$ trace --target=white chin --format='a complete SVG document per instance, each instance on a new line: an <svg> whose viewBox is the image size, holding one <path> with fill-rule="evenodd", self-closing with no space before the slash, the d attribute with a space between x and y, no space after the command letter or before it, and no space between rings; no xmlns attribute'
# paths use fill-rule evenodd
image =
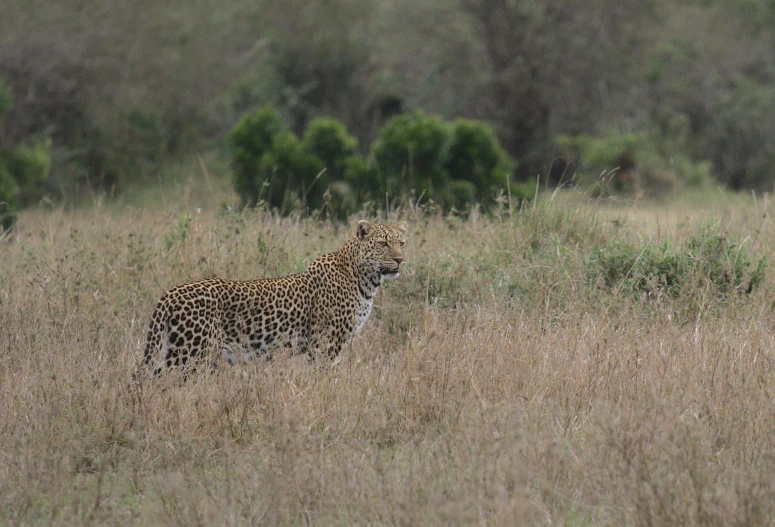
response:
<svg viewBox="0 0 775 527"><path fill-rule="evenodd" d="M397 278L400 274L400 272L396 271L395 272L391 272L383 274L382 277L388 279L392 279Z"/></svg>

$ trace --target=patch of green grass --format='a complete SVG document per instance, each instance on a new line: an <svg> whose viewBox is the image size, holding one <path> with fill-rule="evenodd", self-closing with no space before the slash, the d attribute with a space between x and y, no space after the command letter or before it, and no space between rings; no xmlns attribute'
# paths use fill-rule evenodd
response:
<svg viewBox="0 0 775 527"><path fill-rule="evenodd" d="M654 246L650 240L639 245L623 240L617 240L610 244L594 248L587 261L590 280L610 290L636 296L649 298L663 294L682 301L704 304L719 302L734 296L748 296L761 285L765 277L766 256L754 261L746 247L733 234L725 232L708 223L689 235L680 245L669 241Z"/></svg>

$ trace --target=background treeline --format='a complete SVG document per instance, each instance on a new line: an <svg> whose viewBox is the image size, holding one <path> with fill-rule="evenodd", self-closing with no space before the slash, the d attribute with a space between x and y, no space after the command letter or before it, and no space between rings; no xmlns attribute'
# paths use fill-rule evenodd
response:
<svg viewBox="0 0 775 527"><path fill-rule="evenodd" d="M295 186L296 200L306 197L316 206L340 200L363 198L364 172L374 175L378 192L390 192L394 168L379 166L379 144L384 146L391 119L428 120L428 131L444 135L430 172L415 170L414 192L452 206L462 198L489 199L508 171L516 182L545 177L553 184L580 172L577 181L599 182L599 175L614 181L613 190L653 193L715 179L734 188L771 188L775 117L775 6L768 0L704 0L673 2L666 0L398 0L390 3L373 0L235 0L195 0L187 2L60 0L40 4L21 0L6 0L0 20L0 184L18 205L48 196L76 196L86 187L115 192L152 175L155 181L167 163L204 150L233 152L234 126L247 116L255 120L263 108L274 107L284 136L276 147L306 152L316 132L321 142L329 132L340 138L347 153L319 177L317 194ZM499 172L485 185L456 176L449 155L458 118L485 122L497 136ZM306 185L329 160L316 156L291 161L302 165ZM237 190L246 201L254 200L252 182L239 186ZM267 197L277 206L288 203L285 189ZM411 177L411 163L394 169ZM19 158L38 165L19 169ZM432 133L421 141L439 140ZM314 121L328 115L335 121Z"/></svg>

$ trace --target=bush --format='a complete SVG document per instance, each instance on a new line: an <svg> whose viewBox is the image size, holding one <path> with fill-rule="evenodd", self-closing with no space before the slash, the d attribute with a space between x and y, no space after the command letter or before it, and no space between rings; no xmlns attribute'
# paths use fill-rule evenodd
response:
<svg viewBox="0 0 775 527"><path fill-rule="evenodd" d="M536 196L538 188L538 183L535 179L519 182L511 185L510 190L512 205L518 207L523 203L532 201Z"/></svg>
<svg viewBox="0 0 775 527"><path fill-rule="evenodd" d="M2 155L5 167L15 181L19 188L19 206L28 206L39 200L43 195L43 186L48 176L50 168L49 141L44 141L31 146L20 146L9 150Z"/></svg>
<svg viewBox="0 0 775 527"><path fill-rule="evenodd" d="M771 139L775 131L773 123L775 116L775 91L770 80L764 82L754 79L745 77L735 83L733 90L714 103L712 113L713 125L706 130L704 143L701 147L713 161L719 172L726 175L727 182L733 189L752 188L772 189L772 174L775 163L775 148Z"/></svg>
<svg viewBox="0 0 775 527"><path fill-rule="evenodd" d="M50 141L43 141L31 146L20 146L0 149L0 227L4 230L10 229L15 222L17 209L30 204L42 197L42 186L48 176L50 169ZM12 108L13 100L13 94L0 78L0 123L5 114Z"/></svg>
<svg viewBox="0 0 775 527"><path fill-rule="evenodd" d="M447 208L465 206L476 202L487 203L499 189L505 189L509 177L516 164L503 150L493 130L484 123L461 118L449 124L437 117L417 112L392 119L381 129L372 149L378 171L377 188L391 196L405 196L413 191L417 197L422 196L435 201Z"/></svg>
<svg viewBox="0 0 775 527"><path fill-rule="evenodd" d="M270 206L279 208L283 212L303 206L318 209L323 204L322 197L328 183L328 179L324 173L316 180L323 167L322 161L305 149L303 144L290 130L285 130L273 135L271 147L261 158L259 165L259 177L261 184L266 186L266 199Z"/></svg>
<svg viewBox="0 0 775 527"><path fill-rule="evenodd" d="M401 115L392 119L379 131L377 139L372 147L372 153L376 161L380 175L379 188L393 197L403 196L413 190L419 195L439 201L449 182L444 166L450 137L449 126L437 117L417 111L411 114Z"/></svg>
<svg viewBox="0 0 775 527"><path fill-rule="evenodd" d="M19 192L19 188L9 172L0 159L0 228L0 232L10 229L16 221L17 197Z"/></svg>
<svg viewBox="0 0 775 527"><path fill-rule="evenodd" d="M344 125L333 118L319 118L312 121L305 131L302 140L285 127L278 113L269 107L265 107L256 114L243 118L232 130L230 136L236 190L245 205L256 204L262 200L272 207L287 211L300 206L311 209L326 208L341 215L353 210L359 201L356 191L358 181L370 174L363 160L357 156L357 140L348 134Z"/></svg>
<svg viewBox="0 0 775 527"><path fill-rule="evenodd" d="M394 118L381 129L367 159L357 154L357 140L349 134L343 124L333 118L319 118L312 121L299 141L293 133L285 128L278 114L267 106L255 115L245 117L233 129L230 136L236 189L245 204L256 204L260 200L285 211L299 205L315 209L323 207L341 216L353 211L368 199L376 199L381 203L386 196L400 199L414 194L414 199L433 200L445 208L462 207L477 202L488 203L498 190L505 190L514 162L502 149L495 134L485 123L461 119L449 124L438 117L419 112ZM526 192L515 186L518 200L533 198L536 184L530 183Z"/></svg>
<svg viewBox="0 0 775 527"><path fill-rule="evenodd" d="M268 199L265 195L265 179L261 173L261 164L262 158L272 147L272 142L275 135L284 129L283 123L279 115L271 107L265 107L255 114L246 116L233 127L229 135L234 173L235 189L245 205L255 204L261 199Z"/></svg>
<svg viewBox="0 0 775 527"><path fill-rule="evenodd" d="M507 180L517 165L503 150L493 130L483 122L464 119L458 119L453 122L451 137L446 160L444 165L450 179L459 186L465 182L471 185L462 185L473 191L473 195L461 201L466 204L475 201L483 202L492 197L493 193L506 187Z"/></svg>
<svg viewBox="0 0 775 527"><path fill-rule="evenodd" d="M16 198L18 194L18 186L5 165L1 156L0 159L0 226L2 230L6 230L10 228L15 220L13 212L16 207ZM0 80L0 123L7 112L11 109L13 102L13 93L1 77Z"/></svg>
<svg viewBox="0 0 775 527"><path fill-rule="evenodd" d="M640 246L619 242L595 249L589 262L593 279L608 288L639 297L654 298L664 295L675 300L679 299L694 309L701 308L710 303L729 298L734 295L747 296L763 283L766 264L765 258L761 258L754 264L745 247L732 236L707 226L690 236L683 246L675 251L667 242L659 246L650 245Z"/></svg>
<svg viewBox="0 0 775 527"><path fill-rule="evenodd" d="M5 231L15 223L16 213L19 209L32 204L43 196L43 185L47 179L50 169L49 142L43 142L30 147L22 146L0 152L0 224Z"/></svg>
<svg viewBox="0 0 775 527"><path fill-rule="evenodd" d="M678 147L698 158L709 160L718 179L736 190L745 188L772 189L772 167L775 162L775 147L770 139L775 132L775 94L770 57L765 52L740 54L738 49L757 49L762 38L771 40L774 34L770 27L766 34L759 32L775 14L771 4L764 2L714 2L709 18L698 17L697 33L691 35L683 34L659 41L649 55L647 77L648 89L653 95L649 105L649 119L667 135L676 116L685 121L688 133ZM717 46L702 40L711 38L729 45Z"/></svg>
<svg viewBox="0 0 775 527"><path fill-rule="evenodd" d="M344 179L348 161L357 153L358 142L354 137L348 134L345 125L331 117L323 117L312 120L304 132L302 141L305 149L322 161L327 170L326 174L330 180L339 180Z"/></svg>
<svg viewBox="0 0 775 527"><path fill-rule="evenodd" d="M623 133L611 131L599 137L583 134L572 136L563 135L556 138L555 142L564 155L575 161L580 182L593 186L597 195L613 193L636 195L642 194L657 196L680 186L703 186L710 178L710 162L691 160L680 147L680 142L669 137L659 140L646 133Z"/></svg>

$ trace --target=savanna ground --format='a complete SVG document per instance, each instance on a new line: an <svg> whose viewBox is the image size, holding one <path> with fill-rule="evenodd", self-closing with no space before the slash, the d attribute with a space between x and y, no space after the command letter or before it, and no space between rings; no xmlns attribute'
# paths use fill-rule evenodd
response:
<svg viewBox="0 0 775 527"><path fill-rule="evenodd" d="M633 206L546 194L537 204L487 217L447 218L414 208L396 211L387 219L410 221L406 270L379 293L372 318L336 367L312 370L304 358L286 356L198 376L181 385L174 377L144 384L133 394L129 380L141 358L147 323L156 299L171 285L213 276L248 279L299 271L321 253L337 249L352 232L357 216L347 224L316 219L278 218L261 212L218 209L182 190L165 194L165 208L94 204L91 208L24 211L14 236L2 242L0 273L0 524L340 524L764 525L775 519L775 356L774 273L768 269L759 288L744 292L759 257L772 258L775 242L772 204L765 198L717 193L678 202ZM720 291L693 240L700 232L735 242L718 264L732 273L738 253L751 255L742 282ZM667 241L689 265L679 294L640 275L648 251ZM623 271L613 272L618 257L626 255Z"/></svg>

